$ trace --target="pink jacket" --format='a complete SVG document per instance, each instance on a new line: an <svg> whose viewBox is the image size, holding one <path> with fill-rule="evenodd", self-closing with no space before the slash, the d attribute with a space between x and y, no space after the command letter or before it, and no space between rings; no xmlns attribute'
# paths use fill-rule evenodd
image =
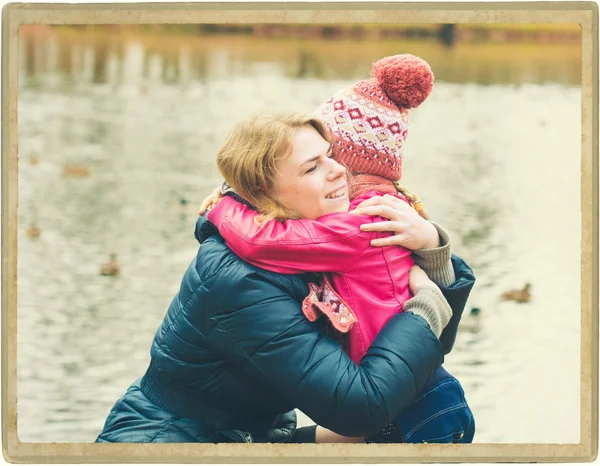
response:
<svg viewBox="0 0 600 466"><path fill-rule="evenodd" d="M412 297L408 283L409 272L414 263L410 250L400 247L370 247L371 239L390 236L388 232L364 232L358 227L362 224L384 220L380 217L342 213L327 214L316 220L301 219L282 222L271 220L258 227L253 218L257 213L227 195L208 213L208 218L218 229L232 251L246 261L256 266L279 273L290 274L309 272L325 272L336 291L354 312L358 322L349 330L349 355L354 362L359 364L376 335L392 315L401 311L405 302ZM354 199L349 206L351 211L361 202L380 193L369 192Z"/></svg>

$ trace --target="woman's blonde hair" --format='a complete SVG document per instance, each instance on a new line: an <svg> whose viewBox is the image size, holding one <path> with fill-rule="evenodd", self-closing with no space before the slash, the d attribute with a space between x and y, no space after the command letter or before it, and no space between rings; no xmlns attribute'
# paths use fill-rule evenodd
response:
<svg viewBox="0 0 600 466"><path fill-rule="evenodd" d="M249 118L236 125L229 134L217 155L217 166L225 181L242 197L267 218L282 220L302 217L273 196L273 191L278 162L290 156L292 151L292 139L298 129L308 126L313 127L326 141L331 142L329 132L321 121L311 116L297 113L262 113Z"/></svg>

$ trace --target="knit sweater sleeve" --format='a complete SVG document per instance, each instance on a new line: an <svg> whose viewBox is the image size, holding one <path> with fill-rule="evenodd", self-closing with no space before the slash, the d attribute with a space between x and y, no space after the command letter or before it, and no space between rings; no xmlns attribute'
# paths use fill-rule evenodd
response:
<svg viewBox="0 0 600 466"><path fill-rule="evenodd" d="M369 221L373 217L365 216L357 216L346 213L334 213L323 216L316 220L307 219L279 221L271 220L258 224L255 220L258 213L230 197L225 197L208 213L208 220L214 224L230 249L237 255L251 264L274 272L290 274L306 272L342 272L354 264L358 256L369 246L374 233L361 231L360 225Z"/></svg>
<svg viewBox="0 0 600 466"><path fill-rule="evenodd" d="M454 269L451 260L451 239L449 233L442 227L436 223L432 222L438 232L440 239L440 247L436 248L418 250L413 252L413 256L415 263L423 269L431 280L439 286L448 286L455 282L456 279Z"/></svg>
<svg viewBox="0 0 600 466"><path fill-rule="evenodd" d="M449 322L452 316L452 309L442 293L438 288L423 286L417 290L415 296L406 302L404 308L405 313L409 311L420 316L426 320L434 334L439 338L443 330Z"/></svg>

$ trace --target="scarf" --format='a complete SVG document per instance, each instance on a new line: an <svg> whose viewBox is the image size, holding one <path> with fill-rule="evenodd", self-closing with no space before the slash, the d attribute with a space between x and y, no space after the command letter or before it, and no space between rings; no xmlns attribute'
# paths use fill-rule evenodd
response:
<svg viewBox="0 0 600 466"><path fill-rule="evenodd" d="M369 191L377 191L386 194L390 194L394 195L398 193L396 186L390 179L375 175L357 174L350 177L351 195L351 199L353 199L364 194Z"/></svg>

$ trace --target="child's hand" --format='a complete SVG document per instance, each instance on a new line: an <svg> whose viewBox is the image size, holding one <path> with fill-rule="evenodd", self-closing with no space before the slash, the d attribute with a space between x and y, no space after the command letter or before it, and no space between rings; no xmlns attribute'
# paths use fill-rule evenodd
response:
<svg viewBox="0 0 600 466"><path fill-rule="evenodd" d="M223 196L221 192L221 187L218 187L213 190L211 194L204 199L198 211L198 215L200 216L215 205L221 200Z"/></svg>
<svg viewBox="0 0 600 466"><path fill-rule="evenodd" d="M254 217L254 221L256 225L260 227L264 224L265 220L265 216L261 214L256 214Z"/></svg>
<svg viewBox="0 0 600 466"><path fill-rule="evenodd" d="M420 216L416 210L406 202L394 196L387 195L381 196L375 196L360 203L351 213L361 215L375 215L390 219L386 221L370 223L361 225L361 231L388 231L394 233L392 236L373 240L371 244L375 246L401 246L414 251L422 249L436 248L440 245L438 232L434 225Z"/></svg>
<svg viewBox="0 0 600 466"><path fill-rule="evenodd" d="M409 273L409 286L414 297L417 293L418 289L424 286L438 288L436 284L429 278L422 268L417 265L413 265Z"/></svg>

